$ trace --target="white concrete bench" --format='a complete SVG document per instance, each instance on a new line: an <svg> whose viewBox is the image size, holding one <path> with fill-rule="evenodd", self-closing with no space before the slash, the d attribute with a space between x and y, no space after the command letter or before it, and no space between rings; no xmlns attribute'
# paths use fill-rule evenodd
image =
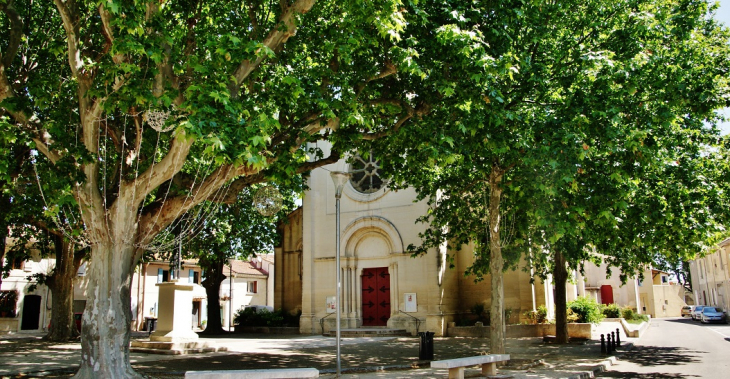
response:
<svg viewBox="0 0 730 379"><path fill-rule="evenodd" d="M184 374L186 379L246 379L250 378L255 379L266 379L270 378L275 379L304 378L319 378L319 371L314 368L288 368L286 369L270 369L248 370L222 370L200 371L188 371Z"/></svg>
<svg viewBox="0 0 730 379"><path fill-rule="evenodd" d="M487 376L493 376L497 374L497 370L496 366L498 362L508 361L510 358L510 354L493 354L488 355L460 358L436 361L431 361L431 368L445 368L449 370L449 379L463 379L465 367L481 365L482 369L482 375Z"/></svg>

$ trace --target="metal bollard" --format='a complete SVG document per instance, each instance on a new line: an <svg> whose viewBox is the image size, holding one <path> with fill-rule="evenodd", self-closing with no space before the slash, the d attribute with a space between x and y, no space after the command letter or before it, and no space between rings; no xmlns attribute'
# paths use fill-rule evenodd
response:
<svg viewBox="0 0 730 379"><path fill-rule="evenodd" d="M601 334L601 352L602 354L606 354L607 352L606 347L606 343L604 334Z"/></svg>
<svg viewBox="0 0 730 379"><path fill-rule="evenodd" d="M612 347L612 351L615 351L616 349L616 338L614 333L612 330L611 335Z"/></svg>
<svg viewBox="0 0 730 379"><path fill-rule="evenodd" d="M616 343L617 347L619 347L621 346L620 333L619 329L617 327L616 332Z"/></svg>
<svg viewBox="0 0 730 379"><path fill-rule="evenodd" d="M611 345L612 345L611 340L611 335L609 334L607 334L607 354L610 354L612 352Z"/></svg>

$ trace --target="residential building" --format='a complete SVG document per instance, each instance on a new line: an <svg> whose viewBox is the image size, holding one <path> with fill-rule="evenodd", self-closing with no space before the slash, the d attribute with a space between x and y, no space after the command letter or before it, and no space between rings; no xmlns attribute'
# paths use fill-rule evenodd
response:
<svg viewBox="0 0 730 379"><path fill-rule="evenodd" d="M31 292L29 276L37 273L50 274L55 266L55 257L41 257L39 251L34 251L30 260L11 262L13 268L8 277L3 279L0 291L0 333L28 331L33 332L46 331L50 321L52 296L47 286L39 285ZM256 257L249 261L233 261L232 270L230 265L226 265L224 271L227 278L223 283L220 290L221 312L224 328L232 327L229 322L235 312L248 306L261 306L273 309L274 298L273 279L269 281L269 273L274 271L273 255ZM175 271L167 261L152 261L138 264L133 275L131 289L132 330L146 330L148 320L155 320L158 316L159 292L156 284L175 280ZM182 263L180 274L181 280L194 284L191 322L194 329L203 329L207 319L207 296L204 288L200 285L204 274L193 259ZM85 310L87 285L85 262L80 268L74 281L74 313L80 314ZM9 311L2 312L7 306ZM12 298L12 303L5 300ZM229 279L232 274L233 280Z"/></svg>
<svg viewBox="0 0 730 379"><path fill-rule="evenodd" d="M8 277L3 278L0 288L0 297L4 299L0 305L0 333L17 332L27 331L32 332L45 331L50 321L51 314L50 310L51 294L50 289L43 285L39 285L31 291L31 283L28 278L34 274L49 274L55 265L55 257L41 258L40 250L31 250L31 259L27 260L16 259L10 262L12 268ZM7 250L12 242L9 238Z"/></svg>
<svg viewBox="0 0 730 379"><path fill-rule="evenodd" d="M690 262L690 273L695 302L697 305L711 305L722 309L726 312L730 310L730 269L729 265L730 253L730 237L720 242L713 251L702 257L697 258Z"/></svg>

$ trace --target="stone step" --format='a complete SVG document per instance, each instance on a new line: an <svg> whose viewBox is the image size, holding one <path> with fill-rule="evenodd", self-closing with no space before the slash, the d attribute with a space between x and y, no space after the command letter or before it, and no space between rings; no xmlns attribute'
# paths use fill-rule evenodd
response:
<svg viewBox="0 0 730 379"><path fill-rule="evenodd" d="M342 329L340 334L342 338L369 337L379 337L402 336L411 336L411 334L404 329L373 328L358 328L356 329ZM336 330L332 330L324 334L325 336L336 337Z"/></svg>
<svg viewBox="0 0 730 379"><path fill-rule="evenodd" d="M207 353L220 352L228 351L227 347L220 347L204 342L178 342L140 341L133 341L130 348L130 352L167 355L181 355Z"/></svg>

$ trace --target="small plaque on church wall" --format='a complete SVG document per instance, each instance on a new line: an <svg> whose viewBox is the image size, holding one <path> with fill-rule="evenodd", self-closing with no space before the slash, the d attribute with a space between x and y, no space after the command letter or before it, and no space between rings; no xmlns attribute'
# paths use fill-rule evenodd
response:
<svg viewBox="0 0 730 379"><path fill-rule="evenodd" d="M405 293L404 296L405 312L417 312L417 302L416 293Z"/></svg>
<svg viewBox="0 0 730 379"><path fill-rule="evenodd" d="M336 313L336 297L334 296L330 296L326 298L326 312L329 313Z"/></svg>

